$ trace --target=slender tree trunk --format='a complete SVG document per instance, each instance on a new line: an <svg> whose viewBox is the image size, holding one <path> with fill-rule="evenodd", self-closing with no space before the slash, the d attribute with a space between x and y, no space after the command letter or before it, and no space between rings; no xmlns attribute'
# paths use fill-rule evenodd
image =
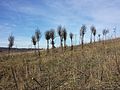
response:
<svg viewBox="0 0 120 90"><path fill-rule="evenodd" d="M64 49L66 49L66 40L64 40Z"/></svg>
<svg viewBox="0 0 120 90"><path fill-rule="evenodd" d="M105 44L106 37L107 36L103 35L103 43Z"/></svg>
<svg viewBox="0 0 120 90"><path fill-rule="evenodd" d="M60 45L62 48L62 39L60 37Z"/></svg>
<svg viewBox="0 0 120 90"><path fill-rule="evenodd" d="M62 40L63 42L62 38L60 38L61 43L61 47L63 51L63 45Z"/></svg>
<svg viewBox="0 0 120 90"><path fill-rule="evenodd" d="M92 43L92 33L91 31L91 36L90 43Z"/></svg>
<svg viewBox="0 0 120 90"><path fill-rule="evenodd" d="M54 48L53 41L52 39L52 48Z"/></svg>
<svg viewBox="0 0 120 90"><path fill-rule="evenodd" d="M106 34L105 36L105 41L106 39Z"/></svg>
<svg viewBox="0 0 120 90"><path fill-rule="evenodd" d="M84 36L82 36L81 45L82 43L82 48L83 50L84 40Z"/></svg>
<svg viewBox="0 0 120 90"><path fill-rule="evenodd" d="M55 48L54 44L54 40L52 38L52 48Z"/></svg>
<svg viewBox="0 0 120 90"><path fill-rule="evenodd" d="M71 50L73 50L73 43L71 38Z"/></svg>
<svg viewBox="0 0 120 90"><path fill-rule="evenodd" d="M39 51L39 41L38 43L38 53Z"/></svg>
<svg viewBox="0 0 120 90"><path fill-rule="evenodd" d="M38 55L40 56L39 44L39 40L38 43Z"/></svg>
<svg viewBox="0 0 120 90"><path fill-rule="evenodd" d="M35 53L36 55L36 45L34 45Z"/></svg>
<svg viewBox="0 0 120 90"><path fill-rule="evenodd" d="M95 35L94 37L94 44L95 42Z"/></svg>
<svg viewBox="0 0 120 90"><path fill-rule="evenodd" d="M82 40L82 49L83 47L83 38Z"/></svg>
<svg viewBox="0 0 120 90"><path fill-rule="evenodd" d="M99 36L99 43L101 41Z"/></svg>
<svg viewBox="0 0 120 90"><path fill-rule="evenodd" d="M8 51L9 56L10 54L10 52L11 48L9 46Z"/></svg>
<svg viewBox="0 0 120 90"><path fill-rule="evenodd" d="M49 52L49 40L47 40L47 52Z"/></svg>

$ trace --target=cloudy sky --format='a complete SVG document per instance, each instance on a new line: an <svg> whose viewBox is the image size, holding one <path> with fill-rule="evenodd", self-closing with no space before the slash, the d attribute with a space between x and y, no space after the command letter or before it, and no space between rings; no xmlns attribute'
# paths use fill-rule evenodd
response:
<svg viewBox="0 0 120 90"><path fill-rule="evenodd" d="M90 41L89 40L90 32L90 26L92 25L96 26L97 32L97 34L101 34L103 29L107 27L110 31L110 35L109 36L113 35L113 28L116 27L117 35L118 36L120 36L120 30L119 32L120 24L120 0L0 0L0 46L4 46L7 47L8 45L8 36L11 34L15 36L15 46L13 47L31 47L31 37L34 33L36 28L39 28L42 33L42 37L40 41L40 46L44 48L45 46L46 48L46 42L44 38L44 34L46 30L50 30L52 28L56 30L59 24L67 28L68 33L73 32L76 36L76 41L74 37L74 44L78 44L79 42L79 31L82 24L85 24L87 27L87 31L85 37L86 42ZM55 40L56 45L59 41L58 37ZM68 37L67 44L71 43Z"/></svg>

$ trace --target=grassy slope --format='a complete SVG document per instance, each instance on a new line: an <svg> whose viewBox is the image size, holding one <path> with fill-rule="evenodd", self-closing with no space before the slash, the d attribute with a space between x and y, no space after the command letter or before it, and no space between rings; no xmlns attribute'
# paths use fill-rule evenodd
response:
<svg viewBox="0 0 120 90"><path fill-rule="evenodd" d="M45 50L41 53L41 57L35 56L34 54L30 53L19 54L11 56L5 56L5 55L0 57L0 90L17 90L17 88L20 90L47 90L45 89L52 90L83 90L85 89L100 90L104 89L111 90L117 89L116 90L120 89L120 59L120 39L115 39L117 40L112 40L105 42L105 46L103 43L87 44L85 45L83 51L80 46L75 46L74 51L70 51L70 47L64 52L63 53L59 47L59 49L51 50L49 54L46 54Z"/></svg>

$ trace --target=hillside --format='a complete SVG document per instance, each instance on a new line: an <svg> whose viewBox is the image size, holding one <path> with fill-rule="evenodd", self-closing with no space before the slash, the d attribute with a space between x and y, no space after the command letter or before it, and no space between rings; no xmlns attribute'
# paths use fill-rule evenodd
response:
<svg viewBox="0 0 120 90"><path fill-rule="evenodd" d="M119 90L120 88L120 39L117 39L113 40L104 41L90 44L85 44L83 50L81 46L75 46L73 51L71 51L69 47L64 51L61 50L61 48L57 48L53 50L51 49L49 53L45 52L47 51L42 51L40 57L33 52L33 53L16 54L6 55L0 57L0 90Z"/></svg>

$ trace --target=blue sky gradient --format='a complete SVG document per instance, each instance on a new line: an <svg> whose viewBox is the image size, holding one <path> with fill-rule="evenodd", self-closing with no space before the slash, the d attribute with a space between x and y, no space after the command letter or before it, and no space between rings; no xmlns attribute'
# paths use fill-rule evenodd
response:
<svg viewBox="0 0 120 90"><path fill-rule="evenodd" d="M87 28L87 31L85 37L85 41L89 43L90 31L90 26L93 25L95 26L97 30L97 34L102 33L103 28L108 28L110 31L109 36L113 35L113 28L116 27L117 35L118 36L120 36L120 29L119 31L120 25L120 0L0 0L0 47L3 46L7 47L8 45L8 36L12 33L15 37L15 43L14 47L31 47L31 37L34 33L36 28L39 28L42 33L42 37L40 41L40 47L45 48L46 46L46 42L44 38L44 34L46 30L50 30L52 28L56 30L59 24L60 25L65 26L68 32L68 33L72 32L76 34L77 42L75 42L75 37L74 40L74 44L79 44L79 34L80 28L82 24L86 24ZM55 40L56 46L59 46L59 39L58 36ZM69 46L70 41L69 37L69 33L67 43Z"/></svg>

